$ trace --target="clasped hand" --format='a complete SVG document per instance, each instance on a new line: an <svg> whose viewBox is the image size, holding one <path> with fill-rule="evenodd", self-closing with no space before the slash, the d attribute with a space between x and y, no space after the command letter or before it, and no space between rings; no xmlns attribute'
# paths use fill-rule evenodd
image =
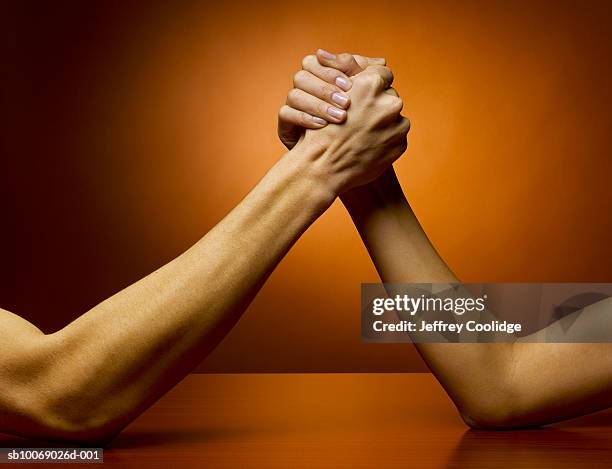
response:
<svg viewBox="0 0 612 469"><path fill-rule="evenodd" d="M279 111L278 131L281 141L290 149L302 146L311 150L309 159L317 174L329 184L337 196L354 187L369 183L382 174L407 149L407 136L410 126L409 120L401 116L403 102L391 85L393 81L393 74L385 64L385 60L349 54L336 55L319 49L315 55L308 55L303 60L302 69L293 76L294 88L288 93L287 102Z"/></svg>

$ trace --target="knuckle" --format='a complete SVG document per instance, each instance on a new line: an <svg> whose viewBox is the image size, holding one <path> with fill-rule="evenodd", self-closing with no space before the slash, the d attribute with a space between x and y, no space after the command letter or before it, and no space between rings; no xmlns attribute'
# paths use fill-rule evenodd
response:
<svg viewBox="0 0 612 469"><path fill-rule="evenodd" d="M286 104L280 107L278 114L279 118L284 120L288 120L291 108Z"/></svg>
<svg viewBox="0 0 612 469"><path fill-rule="evenodd" d="M302 68L304 69L308 69L313 66L313 65L316 61L318 64L318 61L315 55L311 54L306 56L302 59Z"/></svg>
<svg viewBox="0 0 612 469"><path fill-rule="evenodd" d="M376 74L371 74L371 86L377 89L379 89L383 88L384 84L384 80L381 74L375 73Z"/></svg>
<svg viewBox="0 0 612 469"><path fill-rule="evenodd" d="M343 64L348 64L352 62L353 57L351 54L347 53L341 53L339 54L338 55L338 61Z"/></svg>
<svg viewBox="0 0 612 469"><path fill-rule="evenodd" d="M392 111L395 113L400 113L403 108L403 101L401 98L397 97L393 97L392 106Z"/></svg>
<svg viewBox="0 0 612 469"><path fill-rule="evenodd" d="M289 91L289 92L287 96L287 104L291 105L297 102L299 98L300 94L300 90L296 89L298 88L294 88Z"/></svg>
<svg viewBox="0 0 612 469"><path fill-rule="evenodd" d="M411 127L411 122L408 118L404 118L404 122L406 134L407 133L410 131Z"/></svg>
<svg viewBox="0 0 612 469"><path fill-rule="evenodd" d="M389 84L391 84L392 83L394 79L394 75L392 71L389 67L383 66L385 73L387 73L389 80Z"/></svg>
<svg viewBox="0 0 612 469"><path fill-rule="evenodd" d="M307 113L303 112L299 112L298 117L297 115L297 120L300 126L304 127L308 126L311 122L310 116Z"/></svg>
<svg viewBox="0 0 612 469"><path fill-rule="evenodd" d="M300 70L295 73L293 77L293 83L295 88L299 87L299 85L304 83L308 76L308 72L304 70Z"/></svg>
<svg viewBox="0 0 612 469"><path fill-rule="evenodd" d="M325 85L321 85L320 91L321 97L323 97L327 99L331 99L332 94L336 92L336 89L330 86Z"/></svg>
<svg viewBox="0 0 612 469"><path fill-rule="evenodd" d="M290 124L295 125L295 124L299 125L298 111L290 107L285 105L280 109L278 117L279 125L283 124Z"/></svg>
<svg viewBox="0 0 612 469"><path fill-rule="evenodd" d="M388 94L390 94L396 97L399 97L399 95L395 89L391 87L388 90Z"/></svg>
<svg viewBox="0 0 612 469"><path fill-rule="evenodd" d="M354 84L360 85L365 88L370 88L374 87L377 82L377 80L380 76L374 73L365 73L357 76L354 80Z"/></svg>
<svg viewBox="0 0 612 469"><path fill-rule="evenodd" d="M330 69L325 69L322 74L322 79L327 82L330 83L335 83L336 78L341 75L341 73L334 69L328 68Z"/></svg>

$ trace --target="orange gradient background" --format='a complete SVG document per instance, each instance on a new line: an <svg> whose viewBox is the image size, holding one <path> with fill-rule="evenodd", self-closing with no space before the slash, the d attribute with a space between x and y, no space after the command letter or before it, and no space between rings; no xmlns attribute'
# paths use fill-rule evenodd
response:
<svg viewBox="0 0 612 469"><path fill-rule="evenodd" d="M608 3L548 2L336 2L146 2L86 2L14 5L4 19L5 66L3 71L6 124L2 132L3 267L0 305L33 321L45 331L54 331L110 295L178 255L218 222L247 192L284 151L276 136L276 115L303 57L318 47L386 57L412 123L409 152L395 165L412 206L439 252L463 281L612 281L611 93L612 17ZM359 337L359 284L379 280L342 205L337 203L299 240L229 336L198 371L424 371L424 365L410 346L362 344Z"/></svg>

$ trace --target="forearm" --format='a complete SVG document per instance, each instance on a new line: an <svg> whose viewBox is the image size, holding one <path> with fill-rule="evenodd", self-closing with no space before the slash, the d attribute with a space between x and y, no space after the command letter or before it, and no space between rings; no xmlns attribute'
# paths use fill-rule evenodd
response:
<svg viewBox="0 0 612 469"><path fill-rule="evenodd" d="M358 188L342 196L342 200L353 220L383 282L388 283L452 283L458 280L434 249L409 205L392 168L375 182ZM509 353L508 347L504 345L484 348L461 344L415 344L418 350L430 368L455 402L460 407L469 405L470 399L487 392L492 374L500 375L500 371L506 369Z"/></svg>
<svg viewBox="0 0 612 469"><path fill-rule="evenodd" d="M417 349L464 416L471 424L491 426L515 426L545 423L612 404L609 350L608 345L536 344L416 344ZM343 200L383 281L389 283L415 282L434 283L458 282L456 278L431 245L405 198L395 176L390 170L382 179L343 196ZM583 402L587 394L591 396L588 410ZM576 365L570 369L559 363L572 363Z"/></svg>
<svg viewBox="0 0 612 469"><path fill-rule="evenodd" d="M378 179L372 183L357 188L341 196L342 201L347 209L383 281L388 283L397 282L456 282L457 279L434 249L408 203L392 167Z"/></svg>
<svg viewBox="0 0 612 469"><path fill-rule="evenodd" d="M60 331L46 337L46 347L55 358L52 367L39 377L46 387L48 418L60 419L57 436L86 433L91 428L93 438L118 431L177 382L210 352L232 327L274 268L298 237L331 203L334 197L310 171L296 150L279 161L247 197L210 232L188 251L150 275L103 302ZM41 422L38 431L44 433L46 422Z"/></svg>

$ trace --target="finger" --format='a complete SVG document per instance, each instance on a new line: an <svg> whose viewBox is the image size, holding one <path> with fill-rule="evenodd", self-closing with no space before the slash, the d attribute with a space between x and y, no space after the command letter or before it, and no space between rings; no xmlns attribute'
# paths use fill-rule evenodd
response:
<svg viewBox="0 0 612 469"><path fill-rule="evenodd" d="M411 124L408 118L400 116L397 122L392 128L392 131L396 133L399 138L405 138L408 133L410 129Z"/></svg>
<svg viewBox="0 0 612 469"><path fill-rule="evenodd" d="M406 134L410 131L411 127L411 123L409 119L405 117L402 116L399 123L402 132L404 132Z"/></svg>
<svg viewBox="0 0 612 469"><path fill-rule="evenodd" d="M386 128L393 132L397 123L404 119L401 113L403 106L403 102L400 98L388 93L383 93L379 98L379 103L382 110L376 117L373 117L376 123L376 128L381 129Z"/></svg>
<svg viewBox="0 0 612 469"><path fill-rule="evenodd" d="M410 128L410 121L407 119L402 117L398 122L387 128L386 141L386 145L388 145L390 150L388 156L390 156L393 161L398 158L407 150L408 142L407 135Z"/></svg>
<svg viewBox="0 0 612 469"><path fill-rule="evenodd" d="M382 57L373 58L369 57L367 57L368 61L368 66L376 65L380 65L385 66L387 65L386 59Z"/></svg>
<svg viewBox="0 0 612 469"><path fill-rule="evenodd" d="M390 95L392 96L399 97L398 92L393 88L392 87L385 90L385 93Z"/></svg>
<svg viewBox="0 0 612 469"><path fill-rule="evenodd" d="M327 122L322 119L294 109L286 105L279 110L278 119L278 134L281 141L288 149L292 149L298 142L303 134L305 128L314 129L318 129L326 126Z"/></svg>
<svg viewBox="0 0 612 469"><path fill-rule="evenodd" d="M364 70L357 62L352 54L347 53L335 54L329 52L322 49L318 49L316 54L319 62L320 63L325 66L334 68L341 71L347 75L352 76Z"/></svg>
<svg viewBox="0 0 612 469"><path fill-rule="evenodd" d="M362 69L366 68L373 65L382 65L382 66L386 65L386 58L375 58L354 54L353 56Z"/></svg>
<svg viewBox="0 0 612 469"><path fill-rule="evenodd" d="M382 79L380 85L380 91L384 90L391 87L394 78L393 74L389 68L385 66L377 65L369 66L365 71L361 72L365 74L371 73L369 74L375 74L379 75Z"/></svg>
<svg viewBox="0 0 612 469"><path fill-rule="evenodd" d="M281 106L279 113L279 127L288 128L292 126L297 126L310 129L317 129L327 126L327 120L309 114L303 111L293 108L288 105Z"/></svg>
<svg viewBox="0 0 612 469"><path fill-rule="evenodd" d="M349 105L350 98L337 86L326 82L313 74L305 70L299 70L294 76L294 87L302 90L309 94L338 107L344 109L346 109Z"/></svg>
<svg viewBox="0 0 612 469"><path fill-rule="evenodd" d="M405 135L399 140L397 141L395 145L393 145L387 155L391 162L394 162L402 156L406 151L408 147L408 140Z"/></svg>
<svg viewBox="0 0 612 469"><path fill-rule="evenodd" d="M397 126L400 138L398 138L399 144L397 148L398 152L397 157L398 158L407 150L408 146L408 138L407 136L410 129L410 121L406 118L402 117L398 123Z"/></svg>
<svg viewBox="0 0 612 469"><path fill-rule="evenodd" d="M400 116L399 120L391 125L387 128L388 134L388 138L387 142L392 144L406 139L410 128L410 122L406 117Z"/></svg>
<svg viewBox="0 0 612 469"><path fill-rule="evenodd" d="M399 118L401 112L403 108L403 100L397 96L389 93L385 93L385 97L383 98L387 101L384 104L391 114L392 114Z"/></svg>
<svg viewBox="0 0 612 469"><path fill-rule="evenodd" d="M315 55L307 55L302 62L302 68L307 71L326 82L332 84L334 84L344 91L348 91L352 86L351 80L342 72L333 68L321 65Z"/></svg>
<svg viewBox="0 0 612 469"><path fill-rule="evenodd" d="M340 123L346 119L346 111L329 104L326 102L297 88L293 88L289 93L287 99L287 104L293 108L319 118L324 119L329 122Z"/></svg>

